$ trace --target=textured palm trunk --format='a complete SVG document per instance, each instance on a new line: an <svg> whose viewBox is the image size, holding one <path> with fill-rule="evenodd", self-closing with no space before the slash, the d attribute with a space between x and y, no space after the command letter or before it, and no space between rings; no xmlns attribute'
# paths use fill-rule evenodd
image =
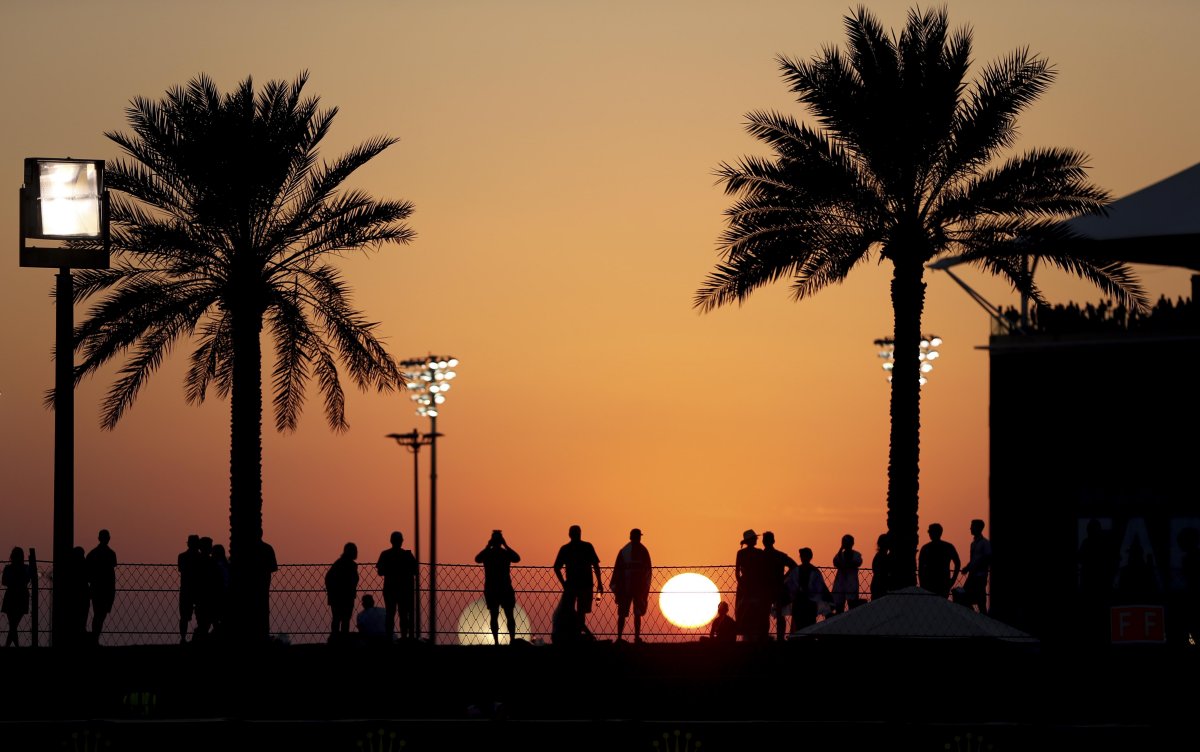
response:
<svg viewBox="0 0 1200 752"><path fill-rule="evenodd" d="M230 509L231 592L229 617L231 637L241 643L263 642L269 635L269 572L264 579L261 569L262 519L262 432L261 315L251 310L232 311L234 359L231 396Z"/></svg>
<svg viewBox="0 0 1200 752"><path fill-rule="evenodd" d="M894 366L892 372L890 399L890 429L887 504L887 526L892 553L891 562L893 566L889 579L893 589L916 585L916 557L918 546L918 522L920 423L920 369L919 352L925 289L922 263L898 262L895 266L891 287L894 321Z"/></svg>

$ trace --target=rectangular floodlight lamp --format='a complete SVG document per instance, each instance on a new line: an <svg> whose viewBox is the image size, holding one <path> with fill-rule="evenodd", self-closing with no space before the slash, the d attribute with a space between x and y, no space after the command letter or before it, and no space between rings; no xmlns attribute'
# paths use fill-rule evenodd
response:
<svg viewBox="0 0 1200 752"><path fill-rule="evenodd" d="M104 160L26 158L24 168L24 183L21 190L21 266L52 267L105 268L109 266L107 194L104 185ZM31 247L26 244L27 239L58 241L56 247Z"/></svg>

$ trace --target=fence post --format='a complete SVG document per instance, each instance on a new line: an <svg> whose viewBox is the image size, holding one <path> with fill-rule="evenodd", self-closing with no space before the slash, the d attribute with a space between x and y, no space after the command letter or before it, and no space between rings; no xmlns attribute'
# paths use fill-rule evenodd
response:
<svg viewBox="0 0 1200 752"><path fill-rule="evenodd" d="M31 635L31 644L34 648L39 646L39 578L37 566L36 550L32 546L29 550L29 557L28 564L31 571L31 602L30 607L31 621L30 625Z"/></svg>

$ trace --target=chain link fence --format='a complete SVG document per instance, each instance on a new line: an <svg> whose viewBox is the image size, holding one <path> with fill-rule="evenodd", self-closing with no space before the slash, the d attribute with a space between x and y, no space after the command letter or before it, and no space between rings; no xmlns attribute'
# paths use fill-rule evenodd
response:
<svg viewBox="0 0 1200 752"><path fill-rule="evenodd" d="M654 567L649 602L640 631L644 642L688 642L708 634L709 622L720 599L735 607L735 568L731 565ZM120 564L117 569L117 593L113 610L107 617L100 640L101 645L171 644L179 641L179 572L175 564ZM331 619L323 582L329 564L281 564L272 579L270 624L273 637L292 644L323 643L329 636ZM483 602L483 567L475 564L439 564L438 569L436 644L491 644L490 616ZM562 589L551 566L512 566L512 578L517 597L515 615L517 637L533 642L550 642L553 614L561 598ZM36 612L25 616L20 623L20 645L33 645L36 623L36 645L50 645L52 589L52 562L38 561L31 605ZM606 591L596 597L586 625L599 640L617 637L617 603L608 588L612 568L601 568ZM428 565L421 565L419 573L418 612L420 636L429 638L430 591ZM382 580L371 563L360 563L357 599L369 592L382 605ZM865 567L859 571L859 599L866 599L873 571ZM694 579L680 589L667 584L684 573L702 575L712 586ZM683 627L676 611L699 613L704 622ZM507 642L507 624L502 611L499 627L501 642ZM818 568L829 586L833 584L834 568ZM633 638L633 618L631 613L625 628L625 638ZM672 621L663 612L673 604ZM189 634L196 624L193 620L188 625Z"/></svg>

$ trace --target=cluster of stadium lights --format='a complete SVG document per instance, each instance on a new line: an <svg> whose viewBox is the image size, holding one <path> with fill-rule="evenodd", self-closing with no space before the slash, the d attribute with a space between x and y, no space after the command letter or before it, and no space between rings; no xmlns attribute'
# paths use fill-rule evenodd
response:
<svg viewBox="0 0 1200 752"><path fill-rule="evenodd" d="M926 335L921 339L919 358L921 375L918 382L922 387L927 381L926 375L933 370L932 362L939 357L938 347L942 345L942 339L934 335ZM874 344L878 347L878 357L884 360L882 367L886 373L888 382L890 383L894 366L894 340L889 338L875 340Z"/></svg>
<svg viewBox="0 0 1200 752"><path fill-rule="evenodd" d="M406 387L411 393L411 399L416 405L416 411L419 416L434 418L438 416L439 406L445 402L445 394L451 387L450 381L457 375L454 369L459 362L455 357L429 356L423 359L408 360L401 362Z"/></svg>

